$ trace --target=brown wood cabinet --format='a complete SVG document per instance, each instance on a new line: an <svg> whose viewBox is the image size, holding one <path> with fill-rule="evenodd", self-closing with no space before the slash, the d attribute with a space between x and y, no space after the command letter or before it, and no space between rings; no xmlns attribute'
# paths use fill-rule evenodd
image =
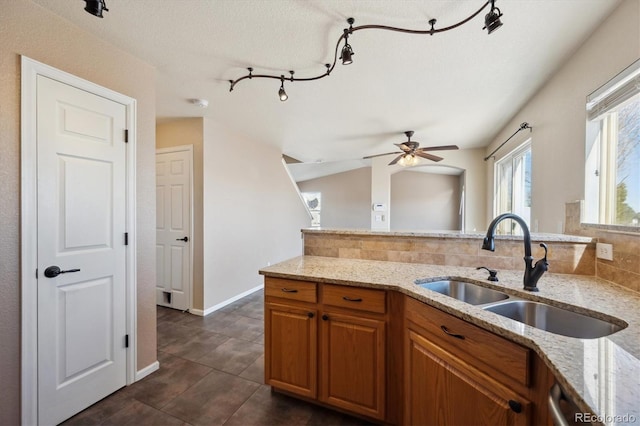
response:
<svg viewBox="0 0 640 426"><path fill-rule="evenodd" d="M291 393L310 398L317 398L317 332L318 328L317 315L317 287L315 283L311 283L273 278L266 278L265 286L265 383L277 388Z"/></svg>
<svg viewBox="0 0 640 426"><path fill-rule="evenodd" d="M345 294L338 298L340 306L344 302L357 304L358 309L342 310L329 306L323 307L320 334L320 401L356 413L381 420L385 418L386 334L386 322L384 318L364 313L362 308L369 305L381 307L384 314L384 292L369 293L346 287L339 289L334 288L340 286L325 286L323 290L331 294Z"/></svg>
<svg viewBox="0 0 640 426"><path fill-rule="evenodd" d="M265 277L265 382L276 389L318 401L324 404L379 420L385 420L386 386L386 295L384 291Z"/></svg>
<svg viewBox="0 0 640 426"><path fill-rule="evenodd" d="M406 390L405 423L413 425L490 425L494 426L505 425L526 425L531 423L530 414L530 402L485 374L475 369L435 344L420 333L409 328L407 334L405 386Z"/></svg>
<svg viewBox="0 0 640 426"><path fill-rule="evenodd" d="M405 405L403 424L418 425L530 425L549 424L546 398L553 379L547 368L532 351L497 335L408 297L405 307L404 381Z"/></svg>
<svg viewBox="0 0 640 426"><path fill-rule="evenodd" d="M299 396L307 400L389 424L426 425L505 425L550 424L546 399L554 378L540 358L529 349L407 296L391 291L265 277L265 382L276 390Z"/></svg>

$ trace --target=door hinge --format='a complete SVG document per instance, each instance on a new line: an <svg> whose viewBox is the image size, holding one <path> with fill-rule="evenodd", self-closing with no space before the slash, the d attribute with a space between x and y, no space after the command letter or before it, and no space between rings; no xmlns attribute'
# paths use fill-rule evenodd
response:
<svg viewBox="0 0 640 426"><path fill-rule="evenodd" d="M36 267L35 274L36 279L38 279L38 270Z"/></svg>
<svg viewBox="0 0 640 426"><path fill-rule="evenodd" d="M125 129L124 132L124 142L127 143L129 142L129 133L128 129Z"/></svg>
<svg viewBox="0 0 640 426"><path fill-rule="evenodd" d="M125 232L124 237L124 245L128 245L129 243L128 232Z"/></svg>
<svg viewBox="0 0 640 426"><path fill-rule="evenodd" d="M125 335L125 348L128 348L129 346L129 335L127 335L129 334Z"/></svg>

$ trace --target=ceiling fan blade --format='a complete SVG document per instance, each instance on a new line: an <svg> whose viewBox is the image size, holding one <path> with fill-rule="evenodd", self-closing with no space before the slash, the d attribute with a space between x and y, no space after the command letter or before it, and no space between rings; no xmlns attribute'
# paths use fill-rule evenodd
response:
<svg viewBox="0 0 640 426"><path fill-rule="evenodd" d="M443 158L438 156L432 155L425 152L420 151L416 151L415 154L416 155L423 158L428 159L435 162L439 162L439 161L443 160Z"/></svg>
<svg viewBox="0 0 640 426"><path fill-rule="evenodd" d="M410 152L412 148L404 143L395 143L393 144L397 146L405 152Z"/></svg>
<svg viewBox="0 0 640 426"><path fill-rule="evenodd" d="M362 158L364 159L368 159L376 157L389 155L392 154L404 154L401 152L388 152L390 153L385 153L381 154L366 156Z"/></svg>
<svg viewBox="0 0 640 426"><path fill-rule="evenodd" d="M459 149L457 145L444 145L446 146L441 146L429 147L419 148L419 151L430 151L449 150L457 150Z"/></svg>
<svg viewBox="0 0 640 426"><path fill-rule="evenodd" d="M394 165L402 158L403 158L405 154L404 153L400 155L393 160L388 164L389 166Z"/></svg>

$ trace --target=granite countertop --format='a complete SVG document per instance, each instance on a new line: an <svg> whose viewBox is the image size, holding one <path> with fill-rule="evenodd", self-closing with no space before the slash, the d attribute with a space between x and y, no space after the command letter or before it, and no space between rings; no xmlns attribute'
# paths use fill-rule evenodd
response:
<svg viewBox="0 0 640 426"><path fill-rule="evenodd" d="M552 371L557 381L580 409L599 415L603 423L610 424L621 422L622 416L627 416L631 423L640 422L640 294L592 276L567 275L547 273L538 281L539 293L522 291L522 271L500 271L498 283L487 282L487 273L474 268L309 256L301 256L261 269L260 274L267 276L397 291L535 350ZM580 339L561 336L537 329L469 304L415 285L414 280L426 278L441 279L455 278L462 279L525 299L540 301L612 321L620 325L629 324L626 328L609 336L595 339Z"/></svg>
<svg viewBox="0 0 640 426"><path fill-rule="evenodd" d="M305 228L300 231L304 234L330 234L344 236L361 236L396 237L433 238L477 239L481 240L485 237L486 233L467 233L460 231L450 231L446 230L442 231L413 231L409 230L403 231L387 231L381 230L359 229L321 228ZM582 243L586 244L595 242L594 238L588 237L564 234L542 233L531 233L531 240L536 242L540 241L547 242L570 243ZM509 240L522 241L522 235L502 235L496 234L495 238L501 240Z"/></svg>

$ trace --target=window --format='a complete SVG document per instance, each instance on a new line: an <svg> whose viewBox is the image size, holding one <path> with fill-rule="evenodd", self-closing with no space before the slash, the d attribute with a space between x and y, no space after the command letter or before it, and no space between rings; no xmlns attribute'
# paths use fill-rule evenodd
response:
<svg viewBox="0 0 640 426"><path fill-rule="evenodd" d="M311 227L320 227L321 225L320 219L321 207L321 192L302 192L301 194L312 217Z"/></svg>
<svg viewBox="0 0 640 426"><path fill-rule="evenodd" d="M531 210L531 140L529 140L495 163L495 182L494 186L495 194L495 201L494 212L496 216L503 213L513 213L523 218L527 224L530 224ZM510 221L505 221L499 224L498 231L503 234L512 234L521 235L522 231L517 223Z"/></svg>
<svg viewBox="0 0 640 426"><path fill-rule="evenodd" d="M584 221L597 224L631 226L640 228L640 61L638 61L588 97L587 104L587 115L585 177L585 200Z"/></svg>

